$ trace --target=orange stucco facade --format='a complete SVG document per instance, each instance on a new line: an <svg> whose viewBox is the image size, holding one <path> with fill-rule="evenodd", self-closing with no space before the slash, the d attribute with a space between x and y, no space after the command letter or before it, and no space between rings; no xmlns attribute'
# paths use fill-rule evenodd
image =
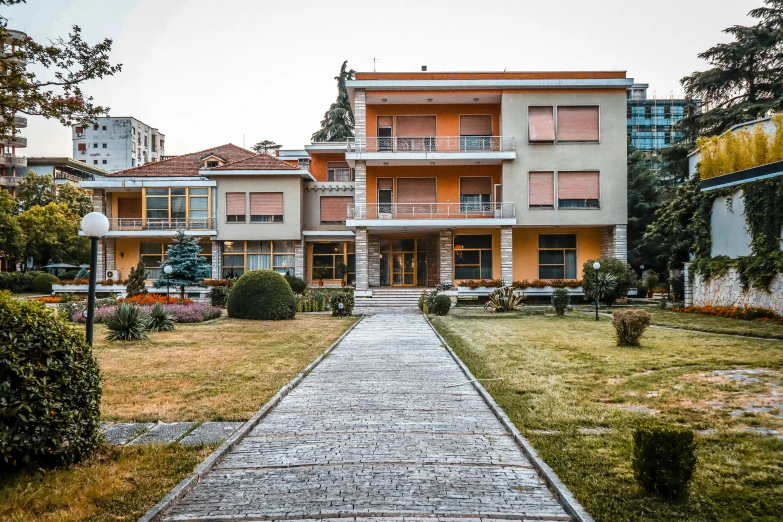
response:
<svg viewBox="0 0 783 522"><path fill-rule="evenodd" d="M367 105L367 137L377 137L377 116L436 115L436 136L460 136L460 115L492 115L492 134L496 136L500 134L500 104L457 104L410 105L402 104L397 105L377 104ZM392 134L397 136L396 119Z"/></svg>
<svg viewBox="0 0 783 522"><path fill-rule="evenodd" d="M502 165L456 165L454 166L430 166L425 168L414 166L397 166L367 167L367 204L373 204L377 202L377 178L430 178L435 177L437 181L437 203L460 203L460 177L491 177L493 186L502 183ZM394 195L396 203L396 181Z"/></svg>
<svg viewBox="0 0 783 522"><path fill-rule="evenodd" d="M581 266L590 259L597 259L601 257L601 229L597 227L555 227L550 228L514 228L512 237L513 251L513 280L533 280L539 278L538 251L538 235L543 234L576 234L577 244L576 252L577 258L577 279L581 278Z"/></svg>
<svg viewBox="0 0 783 522"><path fill-rule="evenodd" d="M328 153L310 152L310 159L311 157L309 172L318 182L325 182L328 180L327 171L327 162L345 162L345 153Z"/></svg>

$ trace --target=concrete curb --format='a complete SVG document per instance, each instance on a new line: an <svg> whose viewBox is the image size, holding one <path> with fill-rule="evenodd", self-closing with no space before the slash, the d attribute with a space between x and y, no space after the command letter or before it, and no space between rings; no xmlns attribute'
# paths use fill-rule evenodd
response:
<svg viewBox="0 0 783 522"><path fill-rule="evenodd" d="M266 417L273 408L292 390L328 355L333 351L336 347L363 319L363 314L359 319L325 350L317 359L312 362L286 385L255 414L229 437L225 442L212 453L200 464L196 468L191 475L182 480L179 484L160 501L143 515L137 522L151 522L160 521L167 510L198 484L208 472L212 470L229 452L233 450L244 437L251 432L262 419Z"/></svg>
<svg viewBox="0 0 783 522"><path fill-rule="evenodd" d="M568 514L572 516L576 522L595 522L556 474L539 456L528 440L522 436L520 432L486 390L477 380L476 382L471 383L478 392L494 414L500 421L529 460ZM434 327L425 313L425 320L463 372L468 380L475 380L475 377L460 359L447 342Z"/></svg>

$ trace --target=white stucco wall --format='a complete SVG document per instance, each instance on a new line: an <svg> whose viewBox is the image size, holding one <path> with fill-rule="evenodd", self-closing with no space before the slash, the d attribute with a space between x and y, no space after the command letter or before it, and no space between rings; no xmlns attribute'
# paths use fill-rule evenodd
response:
<svg viewBox="0 0 783 522"><path fill-rule="evenodd" d="M746 221L744 213L744 199L742 190L737 190L731 197L731 210L726 202L728 198L723 196L716 198L713 204L711 216L711 256L726 256L733 258L751 255L751 237L747 229Z"/></svg>

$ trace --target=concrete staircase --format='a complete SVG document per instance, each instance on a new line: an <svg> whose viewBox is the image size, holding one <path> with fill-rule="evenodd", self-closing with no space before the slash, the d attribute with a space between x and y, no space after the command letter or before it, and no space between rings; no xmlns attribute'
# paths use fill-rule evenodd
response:
<svg viewBox="0 0 783 522"><path fill-rule="evenodd" d="M358 296L355 297L355 302L354 313L357 314L361 313L371 315L382 313L420 313L418 306L418 300L422 293L431 290L420 287L391 287L377 288L371 288L372 292L372 297Z"/></svg>

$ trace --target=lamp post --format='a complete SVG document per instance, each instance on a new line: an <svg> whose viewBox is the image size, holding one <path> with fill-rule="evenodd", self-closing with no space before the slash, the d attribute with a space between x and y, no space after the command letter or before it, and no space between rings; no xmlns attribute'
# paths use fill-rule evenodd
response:
<svg viewBox="0 0 783 522"><path fill-rule="evenodd" d="M599 284L598 277L598 272L601 266L597 260L593 265L595 272L595 320L599 322L599 301L598 282Z"/></svg>
<svg viewBox="0 0 783 522"><path fill-rule="evenodd" d="M105 215L99 212L92 212L87 214L82 218L81 227L86 236L90 238L91 246L91 253L88 296L86 324L86 340L91 347L93 343L95 296L97 277L98 245L98 240L108 232L109 228L109 222Z"/></svg>
<svg viewBox="0 0 783 522"><path fill-rule="evenodd" d="M167 304L170 304L170 275L173 271L173 269L170 265L166 264L163 270L166 275L167 287Z"/></svg>

